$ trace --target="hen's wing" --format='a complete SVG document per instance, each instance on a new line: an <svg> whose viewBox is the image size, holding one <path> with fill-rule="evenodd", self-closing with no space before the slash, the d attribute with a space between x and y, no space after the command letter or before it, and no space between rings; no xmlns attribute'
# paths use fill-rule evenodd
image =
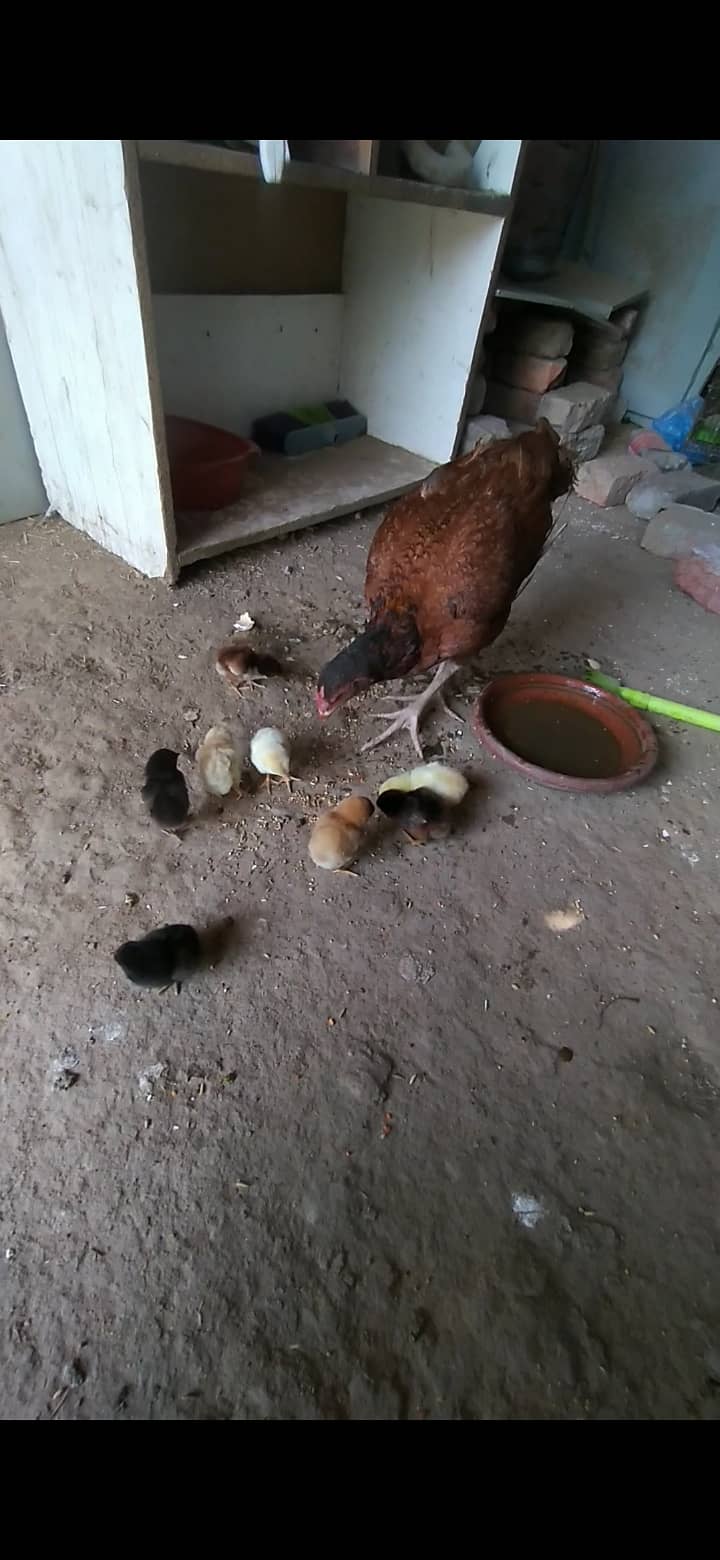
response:
<svg viewBox="0 0 720 1560"><path fill-rule="evenodd" d="M557 436L542 424L538 429L469 454L434 471L418 489L395 502L379 528L370 549L366 578L366 599L373 617L384 611L412 612L422 641L422 668L442 659L464 659L492 641L505 625L516 591L538 561L552 525L552 500L571 485L572 465L558 450Z"/></svg>

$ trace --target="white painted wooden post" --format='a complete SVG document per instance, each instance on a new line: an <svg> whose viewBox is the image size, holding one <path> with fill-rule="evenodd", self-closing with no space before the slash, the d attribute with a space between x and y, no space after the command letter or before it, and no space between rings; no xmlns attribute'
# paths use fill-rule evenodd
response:
<svg viewBox="0 0 720 1560"><path fill-rule="evenodd" d="M162 432L156 442L159 397L151 381L143 318L143 303L130 206L135 169L128 165L121 140L8 140L0 143L0 301L9 343L50 505L64 518L149 577L175 571L174 533Z"/></svg>

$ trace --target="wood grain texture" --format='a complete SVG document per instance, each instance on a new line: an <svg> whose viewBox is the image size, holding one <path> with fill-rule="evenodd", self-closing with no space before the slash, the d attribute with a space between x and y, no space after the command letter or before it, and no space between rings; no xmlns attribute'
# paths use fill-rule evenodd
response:
<svg viewBox="0 0 720 1560"><path fill-rule="evenodd" d="M362 174L369 174L375 171L378 144L375 140L342 139L340 140L308 140L290 141L291 156L303 162L320 164Z"/></svg>
<svg viewBox="0 0 720 1560"><path fill-rule="evenodd" d="M151 284L154 292L211 294L257 293L327 293L341 291L342 252L345 220L345 195L331 190L305 190L289 185L269 186L258 180L230 179L217 172L202 172L181 167L141 163L140 173Z"/></svg>
<svg viewBox="0 0 720 1560"><path fill-rule="evenodd" d="M122 141L116 140L5 140L0 161L0 306L50 505L67 520L150 577L163 575L169 562L133 242L126 190Z"/></svg>
<svg viewBox="0 0 720 1560"><path fill-rule="evenodd" d="M368 175L314 163L291 163L286 164L281 187L302 186L326 191L339 190L386 200L475 212L504 217L510 208L510 196L485 189L455 189L406 178ZM242 179L256 180L262 177L258 158L254 154L198 142L175 140L141 140L137 142L140 159L149 164L185 167L209 173L233 174Z"/></svg>
<svg viewBox="0 0 720 1560"><path fill-rule="evenodd" d="M181 514L177 516L179 560L182 567L199 559L275 537L325 520L331 520L394 497L419 484L428 473L430 464L406 451L367 437L297 458L262 456L248 477L246 494L234 505L212 514Z"/></svg>

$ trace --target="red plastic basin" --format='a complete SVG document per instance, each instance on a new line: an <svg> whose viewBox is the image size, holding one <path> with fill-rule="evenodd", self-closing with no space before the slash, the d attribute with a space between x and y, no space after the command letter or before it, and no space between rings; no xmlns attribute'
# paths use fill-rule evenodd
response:
<svg viewBox="0 0 720 1560"><path fill-rule="evenodd" d="M242 491L249 463L260 453L258 447L250 440L201 422L168 414L165 419L167 444L173 500L178 510L213 510L225 507L236 501Z"/></svg>

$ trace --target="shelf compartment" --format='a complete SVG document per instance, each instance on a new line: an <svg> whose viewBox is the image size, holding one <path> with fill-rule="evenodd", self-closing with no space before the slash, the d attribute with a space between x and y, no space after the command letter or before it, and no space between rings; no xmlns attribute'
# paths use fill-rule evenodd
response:
<svg viewBox="0 0 720 1560"><path fill-rule="evenodd" d="M293 185L332 190L424 205L504 217L510 207L510 196L488 190L447 188L406 179L364 174L322 164L290 161L285 170L281 186L267 186L273 188ZM190 168L200 171L215 172L262 180L259 158L254 154L193 141L145 139L136 141L140 161Z"/></svg>
<svg viewBox="0 0 720 1560"><path fill-rule="evenodd" d="M178 563L181 569L201 559L278 537L294 530L338 518L374 504L381 504L418 485L433 468L432 462L369 435L348 443L294 458L262 455L247 477L247 492L234 505L213 513L181 513L176 516Z"/></svg>

